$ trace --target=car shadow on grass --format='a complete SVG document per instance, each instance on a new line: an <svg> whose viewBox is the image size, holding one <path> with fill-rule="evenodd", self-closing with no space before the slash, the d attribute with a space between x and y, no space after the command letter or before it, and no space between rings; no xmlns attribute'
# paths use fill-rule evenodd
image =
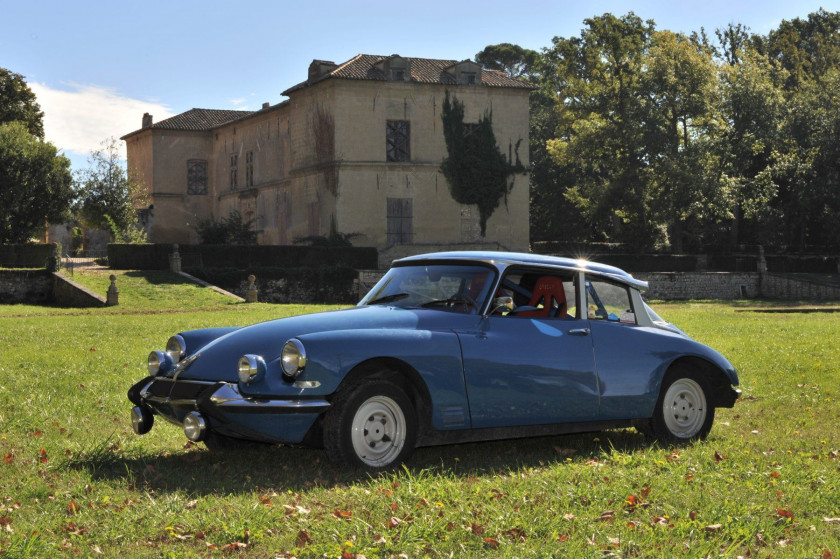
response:
<svg viewBox="0 0 840 559"><path fill-rule="evenodd" d="M378 479L425 474L468 479L532 469L608 459L611 453L629 454L659 448L632 429L573 435L567 435L418 448L402 468L389 472L370 472L356 468L338 466L330 463L321 449L281 446L259 446L222 452L210 452L201 444L188 444L186 450L158 453L116 449L106 446L100 451L83 452L66 460L62 468L85 470L95 479L123 482L137 489L159 492L185 492L195 495L222 495L264 491L284 491L303 492L316 488L325 488L362 483Z"/></svg>

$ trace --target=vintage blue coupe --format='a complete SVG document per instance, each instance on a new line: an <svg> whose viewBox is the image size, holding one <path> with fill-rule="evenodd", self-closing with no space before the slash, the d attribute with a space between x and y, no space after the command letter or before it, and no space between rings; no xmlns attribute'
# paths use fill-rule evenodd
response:
<svg viewBox="0 0 840 559"><path fill-rule="evenodd" d="M156 414L182 427L188 439L217 450L250 442L322 445L331 461L374 469L387 468L406 460L416 446L590 431L633 426L645 435L673 442L705 438L711 429L716 407L732 407L739 395L737 371L723 356L661 319L641 298L648 285L617 268L582 260L503 252L446 252L399 259L355 308L279 319L240 328L213 328L182 332L169 339L165 351L152 351L148 364L149 375L129 389L133 430L139 435L150 431Z"/></svg>

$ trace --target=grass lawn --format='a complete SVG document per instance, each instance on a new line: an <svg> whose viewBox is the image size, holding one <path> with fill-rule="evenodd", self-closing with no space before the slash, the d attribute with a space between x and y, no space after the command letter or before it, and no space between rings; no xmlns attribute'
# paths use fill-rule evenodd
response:
<svg viewBox="0 0 840 559"><path fill-rule="evenodd" d="M166 273L120 272L120 307L101 309L60 309L17 305L0 308L0 556L169 557L238 555L253 557L419 557L548 556L625 557L840 557L840 313L754 313L753 308L781 307L764 302L655 304L656 311L697 339L723 352L739 370L745 397L732 409L719 410L708 441L674 448L651 445L633 430L419 449L402 471L376 476L331 466L319 450L273 447L218 456L187 442L180 428L160 422L143 438L131 432L126 389L145 374L144 362L149 349L162 349L169 335L183 329L243 324L332 307L234 304L214 292L188 284ZM77 274L73 279L104 294L108 274Z"/></svg>

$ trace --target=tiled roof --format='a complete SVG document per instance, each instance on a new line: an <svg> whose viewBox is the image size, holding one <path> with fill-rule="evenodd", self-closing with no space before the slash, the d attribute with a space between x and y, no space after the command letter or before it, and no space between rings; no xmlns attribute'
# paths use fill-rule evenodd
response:
<svg viewBox="0 0 840 559"><path fill-rule="evenodd" d="M161 129L203 131L207 131L217 126L250 114L254 111L224 110L204 109L194 108L193 109L153 124L150 128Z"/></svg>
<svg viewBox="0 0 840 559"><path fill-rule="evenodd" d="M222 110L194 108L185 112L152 124L152 125L133 132L123 137L124 138L147 129L177 130L190 131L208 131L218 126L249 115L253 114L254 111Z"/></svg>
<svg viewBox="0 0 840 559"><path fill-rule="evenodd" d="M333 70L313 80L300 83L283 92L285 95L328 78L363 80L386 81L386 76L383 71L376 67L376 64L392 56L360 54L350 60L339 65ZM461 61L419 58L410 58L411 82L422 83L452 85L458 84L455 77L445 70ZM531 84L508 76L501 72L483 70L481 84L490 87L529 89L535 89Z"/></svg>

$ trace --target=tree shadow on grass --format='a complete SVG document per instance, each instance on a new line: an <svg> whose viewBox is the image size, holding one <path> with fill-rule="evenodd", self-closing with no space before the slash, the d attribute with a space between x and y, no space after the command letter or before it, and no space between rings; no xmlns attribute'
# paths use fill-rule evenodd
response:
<svg viewBox="0 0 840 559"><path fill-rule="evenodd" d="M329 462L322 450L287 446L258 446L221 452L210 452L201 444L189 445L187 449L158 454L119 450L105 444L66 460L62 468L87 471L94 479L121 482L142 490L161 492L184 492L194 495L225 495L269 490L302 492L314 488L365 483L373 479L418 475L422 472L446 477L467 478L575 463L595 459L603 459L612 452L629 453L654 449L649 441L631 429L573 435L566 435L418 448L402 469L391 472L373 473L354 468L337 466Z"/></svg>

